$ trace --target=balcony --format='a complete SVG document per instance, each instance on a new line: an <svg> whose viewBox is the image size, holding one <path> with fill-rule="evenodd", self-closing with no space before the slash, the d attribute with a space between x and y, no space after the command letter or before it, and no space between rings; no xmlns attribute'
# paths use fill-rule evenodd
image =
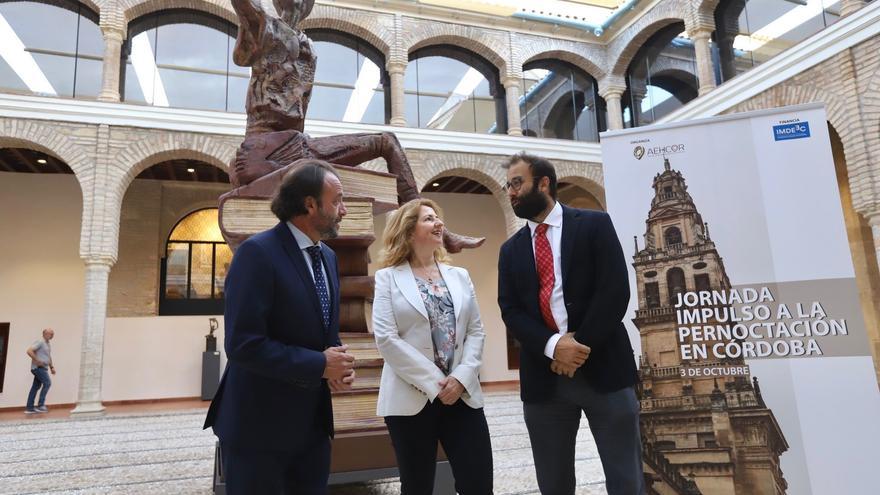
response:
<svg viewBox="0 0 880 495"><path fill-rule="evenodd" d="M126 103L113 103L62 98L0 93L0 113L3 117L97 125L101 124L173 131L244 136L246 118L244 114L215 111L195 110L149 106ZM511 136L496 134L481 134L439 130L314 120L309 118L304 131L313 137L353 133L394 132L405 149L440 150L454 152L500 155L511 155L525 150L552 159L580 162L601 163L600 144L556 139Z"/></svg>

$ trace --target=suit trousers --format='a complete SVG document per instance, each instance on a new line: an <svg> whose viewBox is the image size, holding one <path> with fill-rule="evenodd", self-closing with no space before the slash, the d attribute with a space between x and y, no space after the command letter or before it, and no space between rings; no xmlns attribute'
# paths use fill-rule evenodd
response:
<svg viewBox="0 0 880 495"><path fill-rule="evenodd" d="M330 468L331 443L328 434L321 430L312 430L313 439L307 448L299 452L269 451L241 448L221 441L221 453L226 486L226 494L231 495L249 495L253 494L268 495L326 495Z"/></svg>
<svg viewBox="0 0 880 495"><path fill-rule="evenodd" d="M609 393L600 393L591 386L578 371L574 379L563 376L557 377L556 392L552 400L538 403L524 403L524 416L530 439L540 491L544 495L573 495L575 491L575 445L582 412L585 414L598 449L606 480L606 487L608 495L642 495L645 489L641 455L641 442L639 430L639 406L633 386Z"/></svg>
<svg viewBox="0 0 880 495"><path fill-rule="evenodd" d="M401 495L428 495L432 493L436 468L438 440L444 449L454 476L456 492L461 495L491 495L493 488L493 468L492 453L487 422L482 408L473 409L461 400L450 406L444 405L439 399L435 399L414 416L389 416L385 418L398 463L401 482Z"/></svg>

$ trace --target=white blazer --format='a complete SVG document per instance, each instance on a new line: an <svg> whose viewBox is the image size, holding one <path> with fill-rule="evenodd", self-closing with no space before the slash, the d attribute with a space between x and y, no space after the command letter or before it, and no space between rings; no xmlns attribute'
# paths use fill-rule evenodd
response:
<svg viewBox="0 0 880 495"><path fill-rule="evenodd" d="M384 360L377 406L377 416L412 416L422 410L426 402L435 400L440 391L439 383L445 376L434 362L434 349L428 315L410 265L406 263L382 269L375 273L375 290L372 314L373 330L378 349ZM470 408L484 407L479 377L485 337L473 286L467 270L439 263L440 270L452 298L456 325L454 355L450 375L456 378L465 388L461 398Z"/></svg>

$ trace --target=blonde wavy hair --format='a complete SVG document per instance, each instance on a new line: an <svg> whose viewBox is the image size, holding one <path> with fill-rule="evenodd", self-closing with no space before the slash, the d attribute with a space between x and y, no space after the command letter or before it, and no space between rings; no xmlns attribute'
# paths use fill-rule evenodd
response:
<svg viewBox="0 0 880 495"><path fill-rule="evenodd" d="M399 207L397 211L393 214L385 228L383 236L383 248L380 255L381 259L380 263L382 267L389 267L401 265L409 260L413 252L411 238L419 218L421 207L426 206L432 208L438 217L442 218L442 209L433 201L426 198L416 198ZM434 260L440 263L448 263L450 259L444 246L439 246L434 253Z"/></svg>

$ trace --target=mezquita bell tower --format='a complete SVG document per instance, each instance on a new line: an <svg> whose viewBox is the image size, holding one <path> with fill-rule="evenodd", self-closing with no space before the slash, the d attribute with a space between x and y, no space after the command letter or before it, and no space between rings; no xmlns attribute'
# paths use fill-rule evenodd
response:
<svg viewBox="0 0 880 495"><path fill-rule="evenodd" d="M637 238L633 263L636 273L639 306L634 321L640 332L642 351L640 362L641 385L640 389L641 423L646 477L652 481L649 493L733 495L776 495L786 493L787 485L780 467L780 456L789 447L771 410L766 407L756 380L752 381L749 372L722 373L717 370L744 370L743 359L683 359L678 341L675 303L680 293L729 290L731 286L723 261L691 196L682 173L672 169L668 159L664 158L664 170L653 179L654 194L646 223L644 245L640 250Z"/></svg>

